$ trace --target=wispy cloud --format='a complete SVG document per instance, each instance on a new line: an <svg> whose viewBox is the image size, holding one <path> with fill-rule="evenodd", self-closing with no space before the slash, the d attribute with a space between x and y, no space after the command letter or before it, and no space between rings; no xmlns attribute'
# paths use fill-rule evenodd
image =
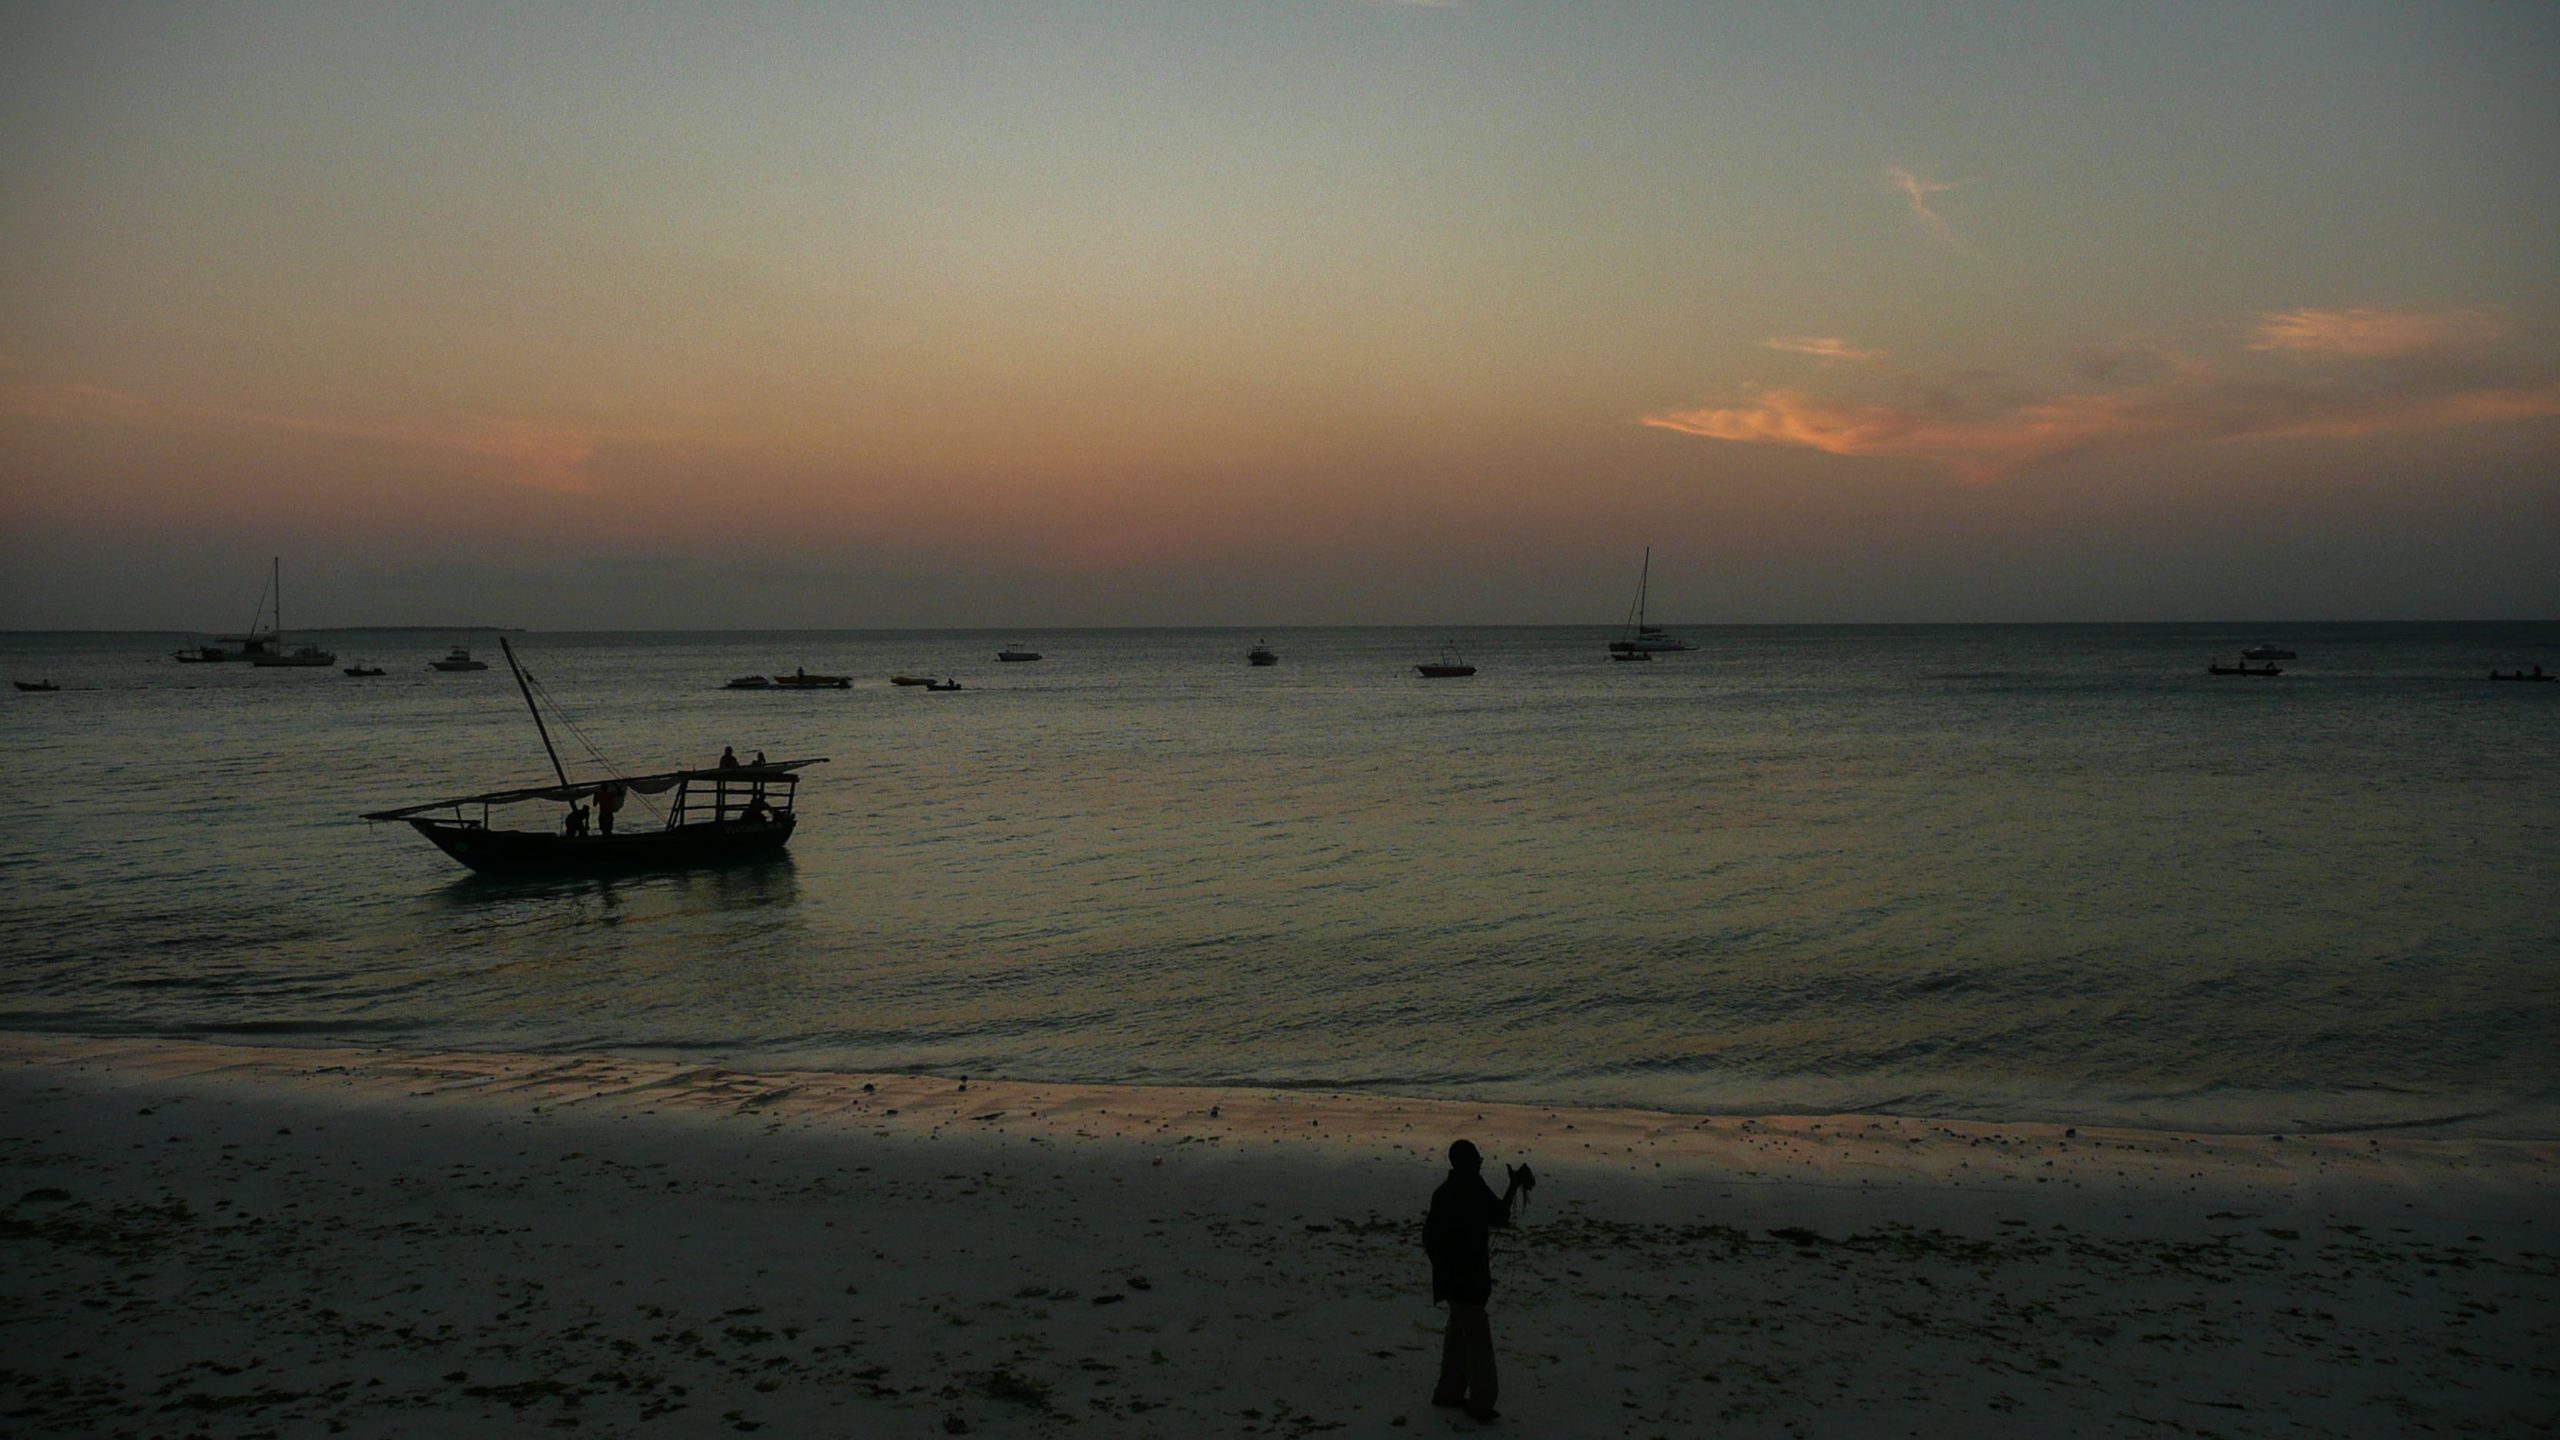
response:
<svg viewBox="0 0 2560 1440"><path fill-rule="evenodd" d="M2209 359L2138 346L2138 363L2083 364L2073 387L2037 392L1971 375L1897 378L1897 392L1885 398L1838 398L1799 388L1754 389L1731 403L1640 416L1648 426L1719 440L1801 447L1839 455L1923 460L1968 480L1992 480L2089 454L2183 443L2295 436L2351 437L2384 432L2560 416L2560 381L2489 353L2487 343L2499 332L2470 310L2423 317L2384 311L2299 311L2259 317L2241 355ZM2462 350L2463 365L2374 364L2370 362Z"/></svg>
<svg viewBox="0 0 2560 1440"><path fill-rule="evenodd" d="M2506 325L2496 313L2479 307L2433 311L2362 307L2343 309L2298 309L2261 315L2250 330L2249 348L2261 351L2297 351L2376 359L2476 349L2504 338Z"/></svg>
<svg viewBox="0 0 2560 1440"><path fill-rule="evenodd" d="M537 489L583 494L592 488L587 469L597 447L597 436L578 428L537 421L468 415L443 422L385 422L256 411L137 395L97 385L68 382L0 383L0 417L155 426L207 426L286 433L372 444L407 453L474 476Z"/></svg>
<svg viewBox="0 0 2560 1440"><path fill-rule="evenodd" d="M1863 364L1873 364L1885 358L1882 350L1854 347L1839 337L1782 336L1769 338L1763 342L1767 348L1810 356L1827 361Z"/></svg>
<svg viewBox="0 0 2560 1440"><path fill-rule="evenodd" d="M1947 221L1932 208L1928 197L1957 189L1954 183L1926 179L1906 168L1894 166L1885 171L1888 182L1905 196L1910 210L1915 219L1935 237L1951 246L1962 246L1960 241Z"/></svg>

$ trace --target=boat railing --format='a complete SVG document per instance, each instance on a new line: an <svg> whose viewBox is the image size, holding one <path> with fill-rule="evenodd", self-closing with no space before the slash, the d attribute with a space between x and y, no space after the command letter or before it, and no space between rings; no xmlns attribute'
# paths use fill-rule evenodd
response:
<svg viewBox="0 0 2560 1440"><path fill-rule="evenodd" d="M420 821L490 829L492 810L513 805L592 803L599 792L611 787L629 796L669 795L666 828L746 822L759 804L768 816L785 817L793 812L799 768L825 762L823 757L735 767L680 771L487 792L365 813L361 818L373 821Z"/></svg>
<svg viewBox="0 0 2560 1440"><path fill-rule="evenodd" d="M760 808L767 817L790 816L796 796L797 775L785 773L777 777L760 774L733 776L733 772L714 772L710 777L691 776L677 786L668 814L667 826L670 830L688 825L740 823L750 820ZM710 792L709 817L703 817L693 797L697 786Z"/></svg>

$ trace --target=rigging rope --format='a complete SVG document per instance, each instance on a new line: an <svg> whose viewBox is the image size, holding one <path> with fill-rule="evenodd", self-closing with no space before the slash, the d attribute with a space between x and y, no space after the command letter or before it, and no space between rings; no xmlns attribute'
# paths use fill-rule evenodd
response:
<svg viewBox="0 0 2560 1440"><path fill-rule="evenodd" d="M574 737L590 759L614 780L627 782L628 776L605 754L576 722L543 683L530 672L519 668L528 685L544 703L551 705L554 718ZM647 795L626 786L623 793L628 797L636 798L649 813L663 825L666 821L666 816Z"/></svg>

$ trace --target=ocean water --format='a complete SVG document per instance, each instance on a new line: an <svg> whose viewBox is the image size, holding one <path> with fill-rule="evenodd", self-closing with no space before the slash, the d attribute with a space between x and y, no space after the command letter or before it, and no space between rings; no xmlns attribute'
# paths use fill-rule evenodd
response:
<svg viewBox="0 0 2560 1440"><path fill-rule="evenodd" d="M749 1066L937 1070L1034 1078L1265 1084L1730 1112L1825 1110L2287 1130L2433 1124L2486 1134L2560 1135L2560 685L2489 684L2490 667L2560 666L2560 625L1691 627L1696 652L1612 665L1597 626L1454 631L1480 675L1430 683L1412 673L1450 634L1386 629L1271 630L1280 666L1247 668L1248 631L529 634L513 638L578 732L629 773L709 762L722 747L817 756L787 862L632 880L510 884L470 877L404 826L363 823L359 811L548 778L540 746L507 672L431 674L424 664L458 639L497 659L488 635L348 632L316 637L387 676L174 664L178 636L0 636L0 671L67 687L0 698L15 793L0 820L0 1026L96 1034L660 1054ZM2265 637L2302 652L2278 680L2208 678L2204 661ZM798 667L857 676L848 692L727 693L724 677ZM898 670L960 677L957 695L888 687ZM1011 639L1046 652L1037 665L992 661Z"/></svg>

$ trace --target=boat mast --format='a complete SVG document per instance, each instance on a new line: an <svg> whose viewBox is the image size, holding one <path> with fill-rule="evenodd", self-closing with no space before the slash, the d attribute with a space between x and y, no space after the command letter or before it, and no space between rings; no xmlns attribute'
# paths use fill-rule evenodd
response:
<svg viewBox="0 0 2560 1440"><path fill-rule="evenodd" d="M271 556L271 586L273 591L275 611L274 615L275 623L274 633L278 636L280 652L282 631L281 620L281 598L280 557Z"/></svg>
<svg viewBox="0 0 2560 1440"><path fill-rule="evenodd" d="M570 784L531 693L527 679L506 638L501 636L499 642L528 706L560 783L564 788Z"/></svg>
<svg viewBox="0 0 2560 1440"><path fill-rule="evenodd" d="M1644 630L1645 610L1649 577L1650 547L1645 548L1636 606L1637 612L1637 634L1640 639Z"/></svg>

